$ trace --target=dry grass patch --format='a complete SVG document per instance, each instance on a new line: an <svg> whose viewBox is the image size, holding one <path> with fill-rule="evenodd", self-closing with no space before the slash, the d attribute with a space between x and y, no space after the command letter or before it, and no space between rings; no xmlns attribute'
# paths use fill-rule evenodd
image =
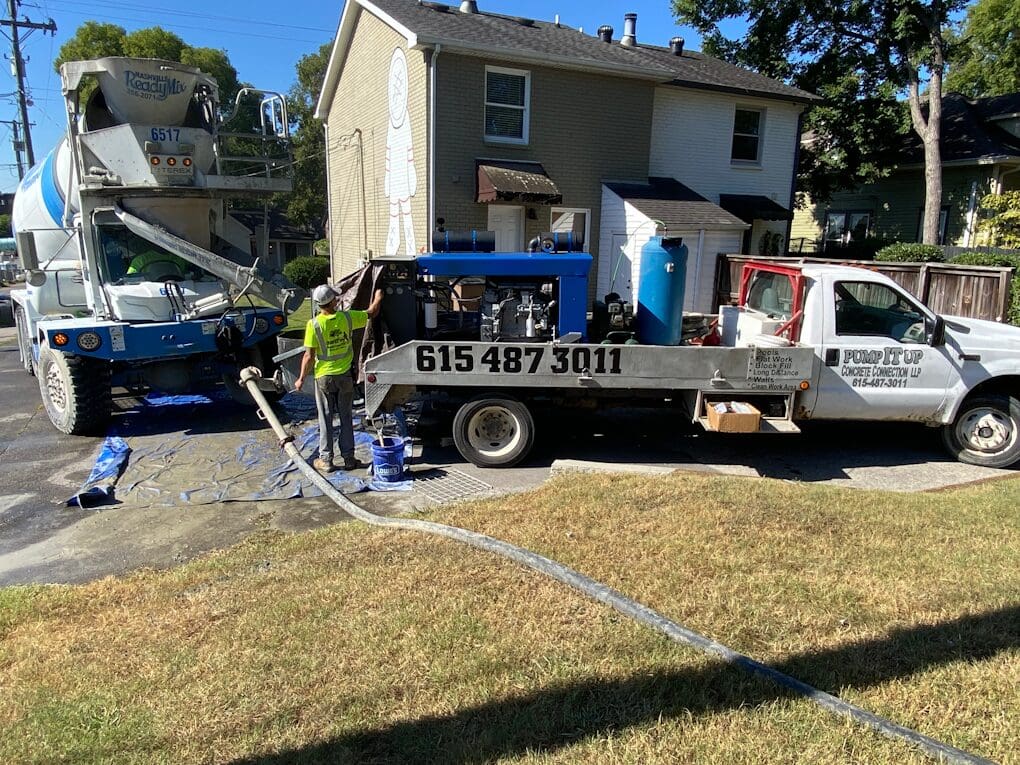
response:
<svg viewBox="0 0 1020 765"><path fill-rule="evenodd" d="M348 524L292 537L267 534L179 569L82 586L0 590L0 762L317 762L756 762L881 763L922 762L916 752L833 718L806 702L674 644L530 571L444 540ZM1019 481L1000 482L953 493L909 496L830 489L778 482L677 474L661 480L586 475L561 477L535 493L438 510L433 517L527 546L607 583L690 627L900 723L1004 763L1020 761L1020 550Z"/></svg>

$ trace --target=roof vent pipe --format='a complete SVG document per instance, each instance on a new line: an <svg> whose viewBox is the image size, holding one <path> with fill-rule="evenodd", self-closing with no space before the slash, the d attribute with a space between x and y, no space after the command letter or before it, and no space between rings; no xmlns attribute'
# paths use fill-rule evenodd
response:
<svg viewBox="0 0 1020 765"><path fill-rule="evenodd" d="M678 36L670 39L669 43L672 55L677 56L682 56L684 48L684 38Z"/></svg>
<svg viewBox="0 0 1020 765"><path fill-rule="evenodd" d="M477 14L479 13L476 0L462 0L459 9L461 13L472 14Z"/></svg>
<svg viewBox="0 0 1020 765"><path fill-rule="evenodd" d="M609 25L602 25L597 30L597 36L604 42L609 43L611 42L614 31L613 27Z"/></svg>
<svg viewBox="0 0 1020 765"><path fill-rule="evenodd" d="M637 13L626 13L624 19L624 31L620 43L622 46L633 47L637 45L636 32L636 27Z"/></svg>

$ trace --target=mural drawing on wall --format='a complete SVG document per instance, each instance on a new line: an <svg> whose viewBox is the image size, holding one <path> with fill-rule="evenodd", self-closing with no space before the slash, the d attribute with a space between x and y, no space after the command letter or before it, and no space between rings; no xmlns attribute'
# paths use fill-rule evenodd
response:
<svg viewBox="0 0 1020 765"><path fill-rule="evenodd" d="M408 111L408 75L406 59L402 48L395 48L391 58L388 85L389 120L387 134L384 192L389 200L389 226L385 248L386 255L396 255L399 248L400 242L401 221L403 225L405 256L414 257L416 248L410 200L416 195L417 178L414 162L412 131Z"/></svg>

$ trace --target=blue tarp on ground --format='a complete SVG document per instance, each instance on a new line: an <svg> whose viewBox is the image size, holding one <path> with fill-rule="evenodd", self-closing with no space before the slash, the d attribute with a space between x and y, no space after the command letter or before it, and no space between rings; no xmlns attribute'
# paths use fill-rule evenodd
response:
<svg viewBox="0 0 1020 765"><path fill-rule="evenodd" d="M266 428L255 431L253 410L235 405L227 396L148 396L137 408L117 418L111 432L98 451L96 464L82 487L67 504L88 507L117 501L140 506L173 506L221 502L269 500L321 496L322 492L297 469ZM290 421L297 448L309 462L317 455L318 431L314 401L305 395L286 394L276 406ZM388 482L339 470L325 476L338 491L352 493L366 490L410 491L412 481ZM356 429L356 445L362 461L371 463L371 434Z"/></svg>

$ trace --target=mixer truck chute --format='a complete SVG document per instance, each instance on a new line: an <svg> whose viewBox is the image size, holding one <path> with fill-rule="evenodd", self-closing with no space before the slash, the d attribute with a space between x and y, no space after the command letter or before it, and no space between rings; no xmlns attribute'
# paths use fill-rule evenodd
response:
<svg viewBox="0 0 1020 765"><path fill-rule="evenodd" d="M15 197L13 216L21 264L26 273L26 289L12 291L22 363L39 378L41 396L54 426L66 433L98 431L109 417L113 387L179 393L225 383L235 398L249 398L236 382L238 369L252 364L266 370L276 352L275 337L286 327L286 315L300 303L303 293L281 275L263 267L265 252L253 252L253 233L230 215L229 200L241 196L267 196L291 189L287 109L282 95L244 88L229 117L222 118L216 82L196 68L166 61L113 57L62 65L61 75L68 116L66 136L23 180ZM226 123L239 113L248 130L232 128Z"/></svg>

